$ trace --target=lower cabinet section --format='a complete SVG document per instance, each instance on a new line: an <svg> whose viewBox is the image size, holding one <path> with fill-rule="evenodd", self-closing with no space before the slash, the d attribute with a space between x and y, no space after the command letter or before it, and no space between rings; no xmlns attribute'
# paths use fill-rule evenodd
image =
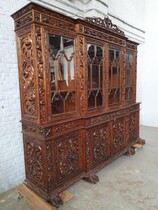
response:
<svg viewBox="0 0 158 210"><path fill-rule="evenodd" d="M94 174L96 172L114 159L127 151L133 144L139 140L139 106L135 106L134 108L122 109L118 111L114 111L108 114L97 117L90 117L81 121L75 119L75 123L79 125L72 130L72 126L66 126L70 124L73 125L73 121L69 121L64 125L59 125L60 127L65 126L63 132L60 133L54 132L54 126L58 126L57 124L45 129L34 125L23 126L26 173L26 184L30 187L44 198L57 206L62 201L59 197L59 193L80 179L83 178L88 181L95 183L99 180Z"/></svg>

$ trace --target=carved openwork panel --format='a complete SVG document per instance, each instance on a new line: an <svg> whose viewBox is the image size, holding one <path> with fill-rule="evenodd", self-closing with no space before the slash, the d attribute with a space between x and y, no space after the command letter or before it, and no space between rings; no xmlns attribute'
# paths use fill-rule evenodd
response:
<svg viewBox="0 0 158 210"><path fill-rule="evenodd" d="M20 49L21 55L20 53L21 61L20 65L21 73L21 77L20 81L21 89L21 94L23 95L22 102L23 106L22 107L24 116L28 116L31 118L37 118L37 99L36 86L35 71L33 57L33 44L32 46L33 41L33 37L31 33L29 33L19 38L20 42Z"/></svg>
<svg viewBox="0 0 158 210"><path fill-rule="evenodd" d="M125 147L125 133L124 118L120 118L118 119L113 121L112 124L112 131L111 148L113 153L117 152Z"/></svg>
<svg viewBox="0 0 158 210"><path fill-rule="evenodd" d="M25 159L26 168L27 174L26 172L27 179L29 179L33 180L39 184L37 185L41 185L44 186L44 167L43 162L44 160L43 147L34 141L34 139L29 137L24 136L24 141Z"/></svg>
<svg viewBox="0 0 158 210"><path fill-rule="evenodd" d="M80 174L82 170L82 144L81 135L78 133L71 133L73 134L66 135L57 139L54 140L55 147L56 171L56 178L58 183L60 183L64 181L65 179L69 179L76 175L76 174Z"/></svg>

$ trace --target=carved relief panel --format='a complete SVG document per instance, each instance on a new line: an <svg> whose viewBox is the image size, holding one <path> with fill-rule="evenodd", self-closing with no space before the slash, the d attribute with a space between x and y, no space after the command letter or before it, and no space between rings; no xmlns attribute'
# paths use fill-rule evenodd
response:
<svg viewBox="0 0 158 210"><path fill-rule="evenodd" d="M133 112L135 113L130 114L129 119L129 125L128 129L129 135L128 141L131 142L135 140L137 137L138 139L139 132L138 134L139 124L139 119L138 121L139 113L137 112Z"/></svg>
<svg viewBox="0 0 158 210"><path fill-rule="evenodd" d="M125 131L124 118L119 118L117 119L112 121L112 132L111 147L112 153L116 153L118 152L125 147L126 144L125 139Z"/></svg>
<svg viewBox="0 0 158 210"><path fill-rule="evenodd" d="M86 133L86 152L87 158L86 156L87 164L87 170L91 169L100 164L108 160L110 156L110 146L109 142L110 138L109 137L110 135L108 123L107 123L97 127L96 127L89 129Z"/></svg>
<svg viewBox="0 0 158 210"><path fill-rule="evenodd" d="M23 96L22 101L22 113L23 117L36 119L37 117L37 101L36 78L34 65L33 56L33 36L30 32L20 37L18 37L18 47L20 51L20 55L19 61L20 71L21 76L20 79L21 95Z"/></svg>
<svg viewBox="0 0 158 210"><path fill-rule="evenodd" d="M81 173L82 171L82 143L81 134L77 132L67 135L66 135L54 140L55 156L55 160L56 160L55 164L56 176L57 183L61 183L66 179L70 179L74 177L76 175Z"/></svg>
<svg viewBox="0 0 158 210"><path fill-rule="evenodd" d="M24 136L24 145L25 157L26 175L27 179L30 180L30 179L34 181L40 186L44 187L46 183L45 184L44 177L44 173L45 169L44 162L44 150L43 146L39 144L31 137Z"/></svg>

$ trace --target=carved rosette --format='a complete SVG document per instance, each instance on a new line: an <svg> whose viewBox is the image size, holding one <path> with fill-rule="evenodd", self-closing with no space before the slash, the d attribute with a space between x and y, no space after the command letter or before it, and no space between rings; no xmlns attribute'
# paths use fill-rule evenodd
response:
<svg viewBox="0 0 158 210"><path fill-rule="evenodd" d="M40 113L40 118L41 122L47 121L46 120L46 110L45 97L44 80L44 69L43 64L42 51L41 34L41 30L42 30L41 28L37 26L35 29L36 48L36 55L37 63L38 79L38 85L39 97Z"/></svg>
<svg viewBox="0 0 158 210"><path fill-rule="evenodd" d="M36 102L37 98L35 88L36 90L35 83L35 71L33 63L33 52L32 41L32 37L31 33L29 33L24 36L20 38L21 50L21 57L22 73L21 86L24 98L23 103L23 111L24 115L26 115L35 118L37 117L37 107Z"/></svg>
<svg viewBox="0 0 158 210"><path fill-rule="evenodd" d="M112 146L113 151L118 151L124 147L125 146L124 137L124 121L123 119L119 119L119 120L114 121L112 124L113 133Z"/></svg>
<svg viewBox="0 0 158 210"><path fill-rule="evenodd" d="M26 166L27 170L27 176L35 180L40 185L44 185L44 181L43 180L44 176L43 171L43 162L42 164L43 159L43 155L42 148L41 146L34 143L25 139L24 143L25 149Z"/></svg>
<svg viewBox="0 0 158 210"><path fill-rule="evenodd" d="M63 179L71 177L77 173L77 174L81 173L81 165L82 147L81 140L79 135L75 134L73 135L65 136L63 140L63 138L61 138L55 142L56 154L56 169L57 174L56 174L58 182L61 182Z"/></svg>

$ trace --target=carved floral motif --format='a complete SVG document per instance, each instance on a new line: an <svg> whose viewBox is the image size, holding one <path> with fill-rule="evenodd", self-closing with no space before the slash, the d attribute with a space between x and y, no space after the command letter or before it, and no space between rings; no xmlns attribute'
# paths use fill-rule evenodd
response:
<svg viewBox="0 0 158 210"><path fill-rule="evenodd" d="M32 132L32 133L40 135L44 137L48 137L51 136L51 128L50 127L44 128L43 128L40 126L32 124L26 123L22 123L22 127L24 131Z"/></svg>
<svg viewBox="0 0 158 210"><path fill-rule="evenodd" d="M21 38L21 54L22 72L22 84L24 99L24 113L31 116L36 117L37 115L36 99L35 84L35 72L33 64L33 59L32 50L33 52L32 45L32 37L31 33L29 33Z"/></svg>
<svg viewBox="0 0 158 210"><path fill-rule="evenodd" d="M34 179L39 183L43 185L44 184L43 179L44 174L42 173L44 172L43 167L42 158L43 160L42 147L39 145L37 145L32 142L25 140L25 155L26 159L27 169L28 176Z"/></svg>
<svg viewBox="0 0 158 210"><path fill-rule="evenodd" d="M72 31L75 31L75 26L72 24L64 22L63 21L52 18L49 16L43 15L42 18L42 22L45 23L50 24L52 26L58 27L64 29Z"/></svg>
<svg viewBox="0 0 158 210"><path fill-rule="evenodd" d="M79 128L80 126L80 122L78 121L72 121L74 122L69 122L55 126L53 126L53 134L57 134L62 132L67 131L71 129Z"/></svg>
<svg viewBox="0 0 158 210"><path fill-rule="evenodd" d="M126 43L125 40L118 38L102 32L100 31L95 30L88 27L84 27L84 33L87 35L89 35L93 37L103 39L113 43L125 46Z"/></svg>

